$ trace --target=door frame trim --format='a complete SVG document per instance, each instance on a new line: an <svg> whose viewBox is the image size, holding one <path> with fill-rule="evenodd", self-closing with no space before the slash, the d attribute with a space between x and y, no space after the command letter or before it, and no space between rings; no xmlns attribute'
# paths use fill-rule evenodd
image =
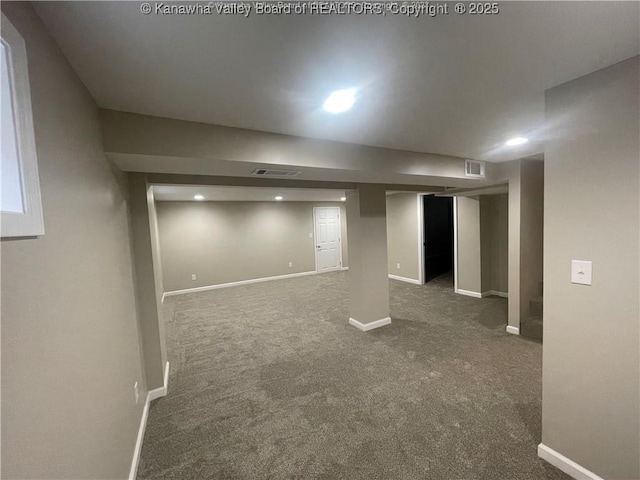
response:
<svg viewBox="0 0 640 480"><path fill-rule="evenodd" d="M453 265L454 287L454 292L459 294L458 281L458 212L457 214L458 206L458 197L454 195L453 200Z"/></svg>
<svg viewBox="0 0 640 480"><path fill-rule="evenodd" d="M417 200L418 237L418 280L420 285L425 284L425 277L424 252L425 248L424 241L424 221L425 223L423 197L429 194L421 193L417 193ZM457 196L453 196L453 265L454 287L454 292L458 292L458 231Z"/></svg>
<svg viewBox="0 0 640 480"><path fill-rule="evenodd" d="M318 269L318 251L316 241L317 236L316 227L317 224L316 219L316 213L318 209L323 209L330 208L337 209L338 213L338 235L340 247L339 250L339 265L334 269L326 271L338 271L342 270L343 266L342 249L342 225L341 210L339 206L329 206L317 207L313 206L313 243L315 266L315 272L320 273Z"/></svg>
<svg viewBox="0 0 640 480"><path fill-rule="evenodd" d="M424 253L425 248L424 241L424 203L423 198L425 194L419 193L417 195L417 205L418 235L418 284L423 285L425 282L425 276Z"/></svg>

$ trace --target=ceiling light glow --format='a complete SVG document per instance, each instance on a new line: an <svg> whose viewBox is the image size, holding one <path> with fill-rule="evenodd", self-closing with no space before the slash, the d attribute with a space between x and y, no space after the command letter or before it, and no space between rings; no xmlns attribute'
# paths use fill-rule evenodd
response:
<svg viewBox="0 0 640 480"><path fill-rule="evenodd" d="M277 196L276 195L275 200L279 201L283 200L283 197L281 196Z"/></svg>
<svg viewBox="0 0 640 480"><path fill-rule="evenodd" d="M346 197L341 197L340 201L341 200L342 201L346 201Z"/></svg>
<svg viewBox="0 0 640 480"><path fill-rule="evenodd" d="M521 145L528 142L528 139L524 137L516 137L509 140L505 143L508 146L516 146Z"/></svg>
<svg viewBox="0 0 640 480"><path fill-rule="evenodd" d="M323 109L326 111L334 114L341 113L350 109L355 102L356 88L348 88L350 89L337 90L330 94L323 104Z"/></svg>
<svg viewBox="0 0 640 480"><path fill-rule="evenodd" d="M200 201L204 200L204 196L200 194L198 194L194 196L194 199Z"/></svg>

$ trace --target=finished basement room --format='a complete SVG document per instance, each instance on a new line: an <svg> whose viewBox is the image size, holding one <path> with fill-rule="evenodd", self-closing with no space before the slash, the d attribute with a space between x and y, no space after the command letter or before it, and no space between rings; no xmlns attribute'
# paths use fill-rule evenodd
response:
<svg viewBox="0 0 640 480"><path fill-rule="evenodd" d="M78 480L424 480L640 480L640 1L359 2L323 1L78 1L1 1L0 312L0 480Z"/></svg>

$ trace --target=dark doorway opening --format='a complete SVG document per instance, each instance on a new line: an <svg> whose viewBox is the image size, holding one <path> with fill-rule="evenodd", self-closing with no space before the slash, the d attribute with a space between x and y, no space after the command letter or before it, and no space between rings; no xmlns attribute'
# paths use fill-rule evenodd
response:
<svg viewBox="0 0 640 480"><path fill-rule="evenodd" d="M425 283L439 276L452 271L454 262L453 255L454 226L453 209L453 198L446 197L423 196L424 226L424 263ZM452 283L454 277L451 275Z"/></svg>

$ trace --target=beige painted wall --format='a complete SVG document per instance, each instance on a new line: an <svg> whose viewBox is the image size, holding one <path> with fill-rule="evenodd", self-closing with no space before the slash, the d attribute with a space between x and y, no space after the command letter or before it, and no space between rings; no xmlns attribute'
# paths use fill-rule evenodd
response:
<svg viewBox="0 0 640 480"><path fill-rule="evenodd" d="M388 271L391 274L415 280L419 280L419 251L418 238L420 226L418 220L418 204L417 193L399 193L386 196ZM400 269L396 267L400 262Z"/></svg>
<svg viewBox="0 0 640 480"><path fill-rule="evenodd" d="M482 292L494 291L508 294L508 194L499 195L484 195L480 197L480 219L481 241L481 274Z"/></svg>
<svg viewBox="0 0 640 480"><path fill-rule="evenodd" d="M612 479L640 478L639 318L640 206L640 123L639 119L640 99L639 56L631 59L549 90L546 94L546 128L554 136L547 140L545 156L544 243L544 320L542 438L543 443L603 478ZM571 259L593 260L593 286L570 284Z"/></svg>
<svg viewBox="0 0 640 480"><path fill-rule="evenodd" d="M312 207L324 205L300 202L157 202L162 269L164 277L164 291L171 291L243 280L310 271L315 270L315 260L312 241L308 234L313 232ZM387 232L389 272L407 278L418 280L418 242L417 195L413 193L387 195ZM235 264L233 258L256 259L256 253L266 246L259 232L277 225L284 226L285 230L279 233L291 243L274 242L262 262L250 261L241 267ZM343 266L348 266L348 243L344 204L328 204L341 207ZM229 244L238 250L233 255L221 254ZM247 221L244 225L238 224L237 217ZM197 281L191 281L191 273L196 273ZM244 238L247 243L238 243L237 238ZM395 268L396 262L401 264L401 270ZM293 268L288 267L289 260L293 262ZM224 258L224 263L220 264L220 257ZM203 256L210 259L203 262ZM274 227L274 235L279 235ZM207 220L203 223L203 214ZM220 225L226 226L220 231Z"/></svg>
<svg viewBox="0 0 640 480"><path fill-rule="evenodd" d="M477 293L482 293L481 260L480 204L479 197L456 197L457 204L457 289Z"/></svg>
<svg viewBox="0 0 640 480"><path fill-rule="evenodd" d="M128 476L143 405L134 403L133 383L140 382L142 399L145 393L138 336L127 207L127 189L125 179L103 156L97 107L28 3L2 2L2 10L26 40L46 235L41 237L3 241L1 245L2 281L1 288L2 340L2 478L84 478L124 478Z"/></svg>
<svg viewBox="0 0 640 480"><path fill-rule="evenodd" d="M156 202L157 209L164 287L164 291L171 291L295 273L315 271L315 240L309 235L313 233L313 206L338 206L341 210L343 266L347 266L347 248L348 244L344 203L278 202ZM191 281L191 274L196 274L197 280ZM293 268L288 267L289 262L293 262Z"/></svg>

